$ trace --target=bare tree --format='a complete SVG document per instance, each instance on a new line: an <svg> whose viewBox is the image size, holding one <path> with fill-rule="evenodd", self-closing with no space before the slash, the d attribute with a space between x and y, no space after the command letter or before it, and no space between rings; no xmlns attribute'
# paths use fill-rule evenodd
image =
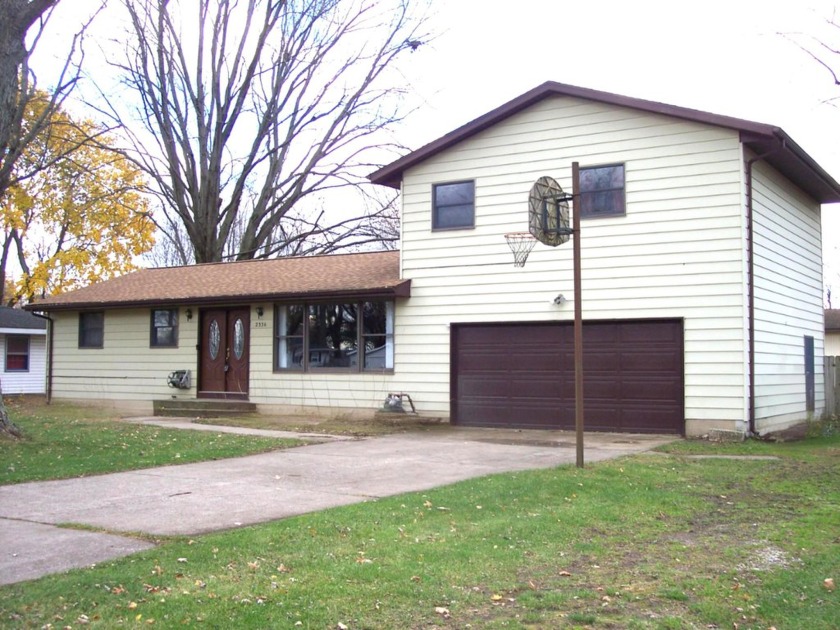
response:
<svg viewBox="0 0 840 630"><path fill-rule="evenodd" d="M165 212L154 212L152 216L158 228L158 237L152 250L147 256L152 265L156 267L165 267L191 265L195 262L192 255L192 251L187 234L182 224L177 221L177 217L173 218ZM162 216L162 221L154 219L157 216Z"/></svg>
<svg viewBox="0 0 840 630"><path fill-rule="evenodd" d="M2 15L0 22L0 207L3 211L3 233L5 237L0 258L0 288L6 288L7 257L11 243L9 219L3 201L11 188L53 167L86 144L96 144L98 135L108 130L102 129L94 135L79 133L80 128L65 122L56 123L55 116L78 83L84 54L82 45L84 34L103 5L85 20L72 38L55 73L51 77L52 87L48 89L39 86L36 75L30 64L30 58L42 38L53 11L60 0L3 0ZM60 144L63 148L60 152L43 153L33 158L33 152L29 149L37 144L43 146Z"/></svg>
<svg viewBox="0 0 840 630"><path fill-rule="evenodd" d="M778 33L783 37L794 44L814 62L819 66L823 68L835 88L840 86L840 17L837 12L837 7L832 7L830 15L813 23L807 32L796 32ZM829 267L824 267L823 274L826 291L824 303L828 308L832 308L832 288L836 289L840 284L840 275L835 268L832 273ZM840 101L836 88L824 102L837 107ZM831 242L830 236L835 236L826 231L824 222L823 235L827 242ZM834 245L833 250L836 258L838 251L838 246Z"/></svg>
<svg viewBox="0 0 840 630"><path fill-rule="evenodd" d="M28 64L30 52L26 44L26 36L32 26L39 20L45 20L45 15L59 0L5 0L3 10L3 18L0 22L0 196L6 191L11 174L11 169L23 150L21 134L23 116L30 89L30 75Z"/></svg>
<svg viewBox="0 0 840 630"><path fill-rule="evenodd" d="M74 37L52 89L47 91L38 86L36 76L29 62L34 49L41 39L53 9L60 0L3 0L2 15L0 22L0 199L14 182L32 173L24 171L15 173L15 166L27 147L40 135L49 129L52 115L61 105L78 82L83 54L81 44L83 35L95 14L85 23ZM42 108L40 115L24 125L25 115L32 100L38 98L43 99L46 93L47 97L46 106ZM37 164L38 169L48 168L52 163Z"/></svg>
<svg viewBox="0 0 840 630"><path fill-rule="evenodd" d="M374 249L397 249L400 236L398 194L390 190L384 191L376 187L367 189L359 187L357 195L345 198L344 202L360 209L349 217L330 221L323 202L318 208L304 210L293 207L275 227L256 257L299 256L329 254L341 251L362 251ZM237 257L235 251L227 251L225 259ZM235 228L233 235L238 236Z"/></svg>
<svg viewBox="0 0 840 630"><path fill-rule="evenodd" d="M423 20L408 9L410 0L123 0L130 16L132 40L120 68L140 107L135 113L146 129L132 136L132 156L155 184L169 218L160 227L171 232L176 223L184 228L196 263L218 261L230 256L240 259L270 256L286 251L306 234L310 241L329 242L332 229L354 228L353 219L331 218L328 226L316 201L330 197L331 191L360 186L384 149L394 148L383 133L404 117L404 94L392 72L399 59L424 43ZM112 115L125 122L129 114L121 105L130 98L109 102Z"/></svg>

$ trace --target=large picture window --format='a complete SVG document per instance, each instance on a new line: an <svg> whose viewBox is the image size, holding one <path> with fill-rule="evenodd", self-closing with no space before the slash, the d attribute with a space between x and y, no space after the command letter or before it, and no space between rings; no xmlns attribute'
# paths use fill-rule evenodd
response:
<svg viewBox="0 0 840 630"><path fill-rule="evenodd" d="M433 185L433 210L432 225L433 229L445 229L468 228L475 227L474 181L452 183Z"/></svg>
<svg viewBox="0 0 840 630"><path fill-rule="evenodd" d="M595 167L581 168L579 173L580 179L580 192L581 218L593 218L625 215L625 172L624 165L609 165Z"/></svg>
<svg viewBox="0 0 840 630"><path fill-rule="evenodd" d="M178 309L156 309L151 311L150 344L151 347L177 347L178 343Z"/></svg>
<svg viewBox="0 0 840 630"><path fill-rule="evenodd" d="M5 372L24 372L29 370L30 346L30 338L26 335L7 335L5 339Z"/></svg>
<svg viewBox="0 0 840 630"><path fill-rule="evenodd" d="M84 312L79 314L79 337L78 344L80 348L102 348L104 344L104 312L100 311Z"/></svg>
<svg viewBox="0 0 840 630"><path fill-rule="evenodd" d="M325 370L370 371L393 369L393 303L389 301L368 301L364 302L330 302L281 305L276 308L275 335L276 342L275 369L313 371Z"/></svg>

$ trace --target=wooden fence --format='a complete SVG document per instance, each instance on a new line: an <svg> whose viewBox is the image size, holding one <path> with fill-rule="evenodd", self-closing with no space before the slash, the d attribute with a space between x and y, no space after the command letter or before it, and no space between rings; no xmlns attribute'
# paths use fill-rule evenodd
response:
<svg viewBox="0 0 840 630"><path fill-rule="evenodd" d="M826 410L826 415L840 415L840 357L836 356L824 356L825 366L825 388Z"/></svg>

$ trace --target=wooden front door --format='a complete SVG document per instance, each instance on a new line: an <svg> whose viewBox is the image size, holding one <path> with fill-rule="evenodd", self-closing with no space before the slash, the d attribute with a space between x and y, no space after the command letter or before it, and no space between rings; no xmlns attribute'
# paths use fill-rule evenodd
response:
<svg viewBox="0 0 840 630"><path fill-rule="evenodd" d="M201 312L199 397L212 398L247 399L249 382L249 345L250 341L249 308L242 307L227 309L209 309Z"/></svg>

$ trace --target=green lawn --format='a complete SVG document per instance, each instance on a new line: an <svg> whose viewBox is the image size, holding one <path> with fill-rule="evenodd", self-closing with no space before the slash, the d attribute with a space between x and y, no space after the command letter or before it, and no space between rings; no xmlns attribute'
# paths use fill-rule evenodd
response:
<svg viewBox="0 0 840 630"><path fill-rule="evenodd" d="M0 484L66 478L247 455L302 444L300 441L199 431L183 431L116 421L112 413L95 408L64 405L46 405L31 401L11 398L6 403L11 419L24 431L24 440L14 441L0 436Z"/></svg>
<svg viewBox="0 0 840 630"><path fill-rule="evenodd" d="M492 476L441 488L212 535L169 541L154 549L92 568L0 588L0 626L12 628L142 627L366 629L435 628L762 629L835 629L840 618L840 592L825 587L824 579L840 580L840 436L793 443L740 445L735 449L779 459L698 459L682 454L648 454L592 465ZM734 447L691 443L691 454L732 453Z"/></svg>

